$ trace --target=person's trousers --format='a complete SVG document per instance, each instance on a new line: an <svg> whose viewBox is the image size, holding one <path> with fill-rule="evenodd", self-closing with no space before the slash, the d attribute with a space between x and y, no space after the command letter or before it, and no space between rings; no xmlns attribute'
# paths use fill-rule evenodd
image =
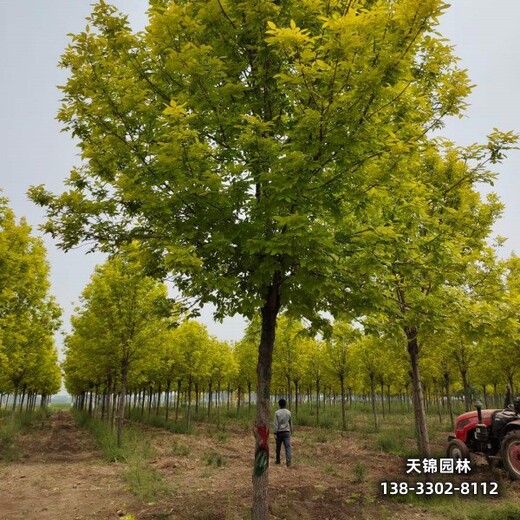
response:
<svg viewBox="0 0 520 520"><path fill-rule="evenodd" d="M287 466L291 464L291 451L290 432L277 432L276 437L276 462L280 463L281 449L282 443L284 446Z"/></svg>

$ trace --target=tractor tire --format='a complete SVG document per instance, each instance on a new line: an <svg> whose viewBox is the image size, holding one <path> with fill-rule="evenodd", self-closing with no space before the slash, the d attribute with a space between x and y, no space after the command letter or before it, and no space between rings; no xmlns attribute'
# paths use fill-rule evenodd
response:
<svg viewBox="0 0 520 520"><path fill-rule="evenodd" d="M448 443L447 450L447 454L448 458L457 459L470 459L470 453L468 448L465 443L458 439L453 439Z"/></svg>
<svg viewBox="0 0 520 520"><path fill-rule="evenodd" d="M504 438L501 444L501 452L504 466L510 476L514 480L520 480L520 430L517 429L509 432Z"/></svg>

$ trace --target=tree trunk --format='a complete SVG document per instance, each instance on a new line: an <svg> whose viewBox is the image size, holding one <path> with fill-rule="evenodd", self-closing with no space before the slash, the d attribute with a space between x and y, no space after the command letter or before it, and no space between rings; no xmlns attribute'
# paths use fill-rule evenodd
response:
<svg viewBox="0 0 520 520"><path fill-rule="evenodd" d="M230 404L232 395L232 391L230 386L228 383L227 390L227 409L228 413L230 409Z"/></svg>
<svg viewBox="0 0 520 520"><path fill-rule="evenodd" d="M448 410L449 415L450 419L451 429L454 429L454 418L451 399L450 387L449 372L445 371L444 374L444 379L445 393Z"/></svg>
<svg viewBox="0 0 520 520"><path fill-rule="evenodd" d="M370 377L370 382L371 404L372 412L374 423L374 427L377 432L379 428L378 424L378 420L376 406L375 380L375 376L372 372L369 377Z"/></svg>
<svg viewBox="0 0 520 520"><path fill-rule="evenodd" d="M126 396L127 377L128 371L128 360L123 360L121 364L121 385L119 401L118 417L117 434L117 444L118 448L122 448L122 436L124 421L125 412Z"/></svg>
<svg viewBox="0 0 520 520"><path fill-rule="evenodd" d="M340 376L341 394L341 401L342 421L342 430L346 432L346 425L345 404L345 391L344 376Z"/></svg>
<svg viewBox="0 0 520 520"><path fill-rule="evenodd" d="M208 418L210 418L212 403L213 394L212 389L212 382L209 382L208 389Z"/></svg>
<svg viewBox="0 0 520 520"><path fill-rule="evenodd" d="M175 419L176 423L178 421L179 411L180 402L181 386L181 382L180 379L177 383L176 405L175 412Z"/></svg>
<svg viewBox="0 0 520 520"><path fill-rule="evenodd" d="M428 434L420 374L419 365L419 348L417 340L417 330L414 328L405 328L407 340L407 346L410 357L412 373L412 388L414 412L416 425L417 442L418 448L423 457L431 457L429 438Z"/></svg>
<svg viewBox="0 0 520 520"><path fill-rule="evenodd" d="M252 478L253 488L252 520L268 520L269 516L268 507L268 481L269 447L270 399L270 386L272 371L272 357L275 339L277 317L280 307L280 296L278 291L281 282L280 275L275 275L272 285L268 288L265 304L261 311L261 334L257 366L257 393L256 418L254 431L255 437L255 465ZM266 467L259 466L263 456L267 457Z"/></svg>
<svg viewBox="0 0 520 520"><path fill-rule="evenodd" d="M292 395L291 380L289 374L287 377L286 375L287 385L287 396L288 406L290 410L292 407Z"/></svg>
<svg viewBox="0 0 520 520"><path fill-rule="evenodd" d="M319 427L320 418L319 414L320 408L320 381L318 378L316 381L316 426Z"/></svg>
<svg viewBox="0 0 520 520"><path fill-rule="evenodd" d="M170 397L171 386L171 382L169 379L167 382L166 396L165 399L166 399L165 406L166 406L165 415L165 421L168 422L169 415Z"/></svg>
<svg viewBox="0 0 520 520"><path fill-rule="evenodd" d="M382 413L384 419L385 417L385 412L384 393L384 381L381 377L380 382L381 395L381 399ZM376 428L377 430L377 427Z"/></svg>
<svg viewBox="0 0 520 520"><path fill-rule="evenodd" d="M188 382L187 397L187 424L188 428L190 427L191 419L191 402L192 386L192 382L191 375Z"/></svg>
<svg viewBox="0 0 520 520"><path fill-rule="evenodd" d="M298 409L299 391L299 381L297 380L294 381L295 385L295 414L296 418L298 414Z"/></svg>
<svg viewBox="0 0 520 520"><path fill-rule="evenodd" d="M158 394L156 406L156 415L159 415L161 402L162 392L162 385L163 384L159 383L158 388Z"/></svg>
<svg viewBox="0 0 520 520"><path fill-rule="evenodd" d="M468 378L467 375L467 370L465 369L461 369L461 376L463 384L465 411L467 412L471 410L471 402Z"/></svg>

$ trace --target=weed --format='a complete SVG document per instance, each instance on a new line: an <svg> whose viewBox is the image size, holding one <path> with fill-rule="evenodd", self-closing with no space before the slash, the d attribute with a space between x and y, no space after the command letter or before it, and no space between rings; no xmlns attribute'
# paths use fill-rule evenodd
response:
<svg viewBox="0 0 520 520"><path fill-rule="evenodd" d="M337 474L336 466L332 464L328 464L324 466L323 471L326 475L336 476Z"/></svg>
<svg viewBox="0 0 520 520"><path fill-rule="evenodd" d="M151 467L141 458L135 458L130 461L124 474L125 478L129 484L130 490L137 496L146 501L151 501L165 494L168 490L168 485L163 479L160 473L155 469Z"/></svg>
<svg viewBox="0 0 520 520"><path fill-rule="evenodd" d="M229 435L224 431L219 431L216 436L217 440L220 442L224 443L228 441L229 439Z"/></svg>
<svg viewBox="0 0 520 520"><path fill-rule="evenodd" d="M206 464L206 465L214 467L222 467L226 465L226 461L224 456L216 452L209 452L204 454L203 459Z"/></svg>
<svg viewBox="0 0 520 520"><path fill-rule="evenodd" d="M386 430L378 434L376 441L376 447L382 451L386 453L403 456L407 454L405 447L406 437L405 431L397 429L393 429L391 430Z"/></svg>
<svg viewBox="0 0 520 520"><path fill-rule="evenodd" d="M19 448L15 444L16 437L21 431L29 429L37 420L42 420L50 414L47 410L42 409L35 412L27 413L20 413L13 416L10 414L4 414L4 418L0 424L0 460L11 462L19 459Z"/></svg>
<svg viewBox="0 0 520 520"><path fill-rule="evenodd" d="M326 433L321 430L317 430L316 436L315 437L315 441L318 443L327 443L330 438L330 433Z"/></svg>
<svg viewBox="0 0 520 520"><path fill-rule="evenodd" d="M366 470L366 466L362 463L357 463L354 468L354 476L353 483L359 484L365 481Z"/></svg>
<svg viewBox="0 0 520 520"><path fill-rule="evenodd" d="M182 444L181 444L176 441L175 440L172 446L172 454L177 455L182 457L186 457L190 454L191 450L189 446Z"/></svg>

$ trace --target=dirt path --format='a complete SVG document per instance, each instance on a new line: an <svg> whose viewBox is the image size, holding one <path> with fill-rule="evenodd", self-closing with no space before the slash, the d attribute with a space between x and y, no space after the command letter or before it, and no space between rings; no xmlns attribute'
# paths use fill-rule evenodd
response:
<svg viewBox="0 0 520 520"><path fill-rule="evenodd" d="M77 428L69 412L56 412L16 440L21 449L18 462L0 465L0 520L48 520L115 519L125 512L134 520L239 520L248 518L251 498L251 437L249 429L220 431L213 425L197 425L197 433L190 435L174 434L161 429L139 426L156 454L149 464L160 473L167 488L166 493L153 503L146 503L130 493L122 476L126 468L123 464L110 464L103 461L88 432ZM444 517L432 513L417 503L413 506L381 498L378 491L381 480L403 480L404 464L401 458L376 451L367 446L362 434L354 433L343 436L340 432L317 433L314 429L301 427L293 440L294 463L292 468L272 465L270 469L270 508L272 520L367 520L406 519L439 520ZM511 484L508 493L520 499L520 485ZM483 478L489 478L487 466L480 470Z"/></svg>
<svg viewBox="0 0 520 520"><path fill-rule="evenodd" d="M52 520L109 519L118 518L117 511L135 503L135 498L125 489L125 485L119 476L121 469L120 465L103 463L89 433L76 427L70 413L64 412L56 412L48 419L34 425L31 431L16 438L20 449L19 461L0 466L0 520Z"/></svg>

